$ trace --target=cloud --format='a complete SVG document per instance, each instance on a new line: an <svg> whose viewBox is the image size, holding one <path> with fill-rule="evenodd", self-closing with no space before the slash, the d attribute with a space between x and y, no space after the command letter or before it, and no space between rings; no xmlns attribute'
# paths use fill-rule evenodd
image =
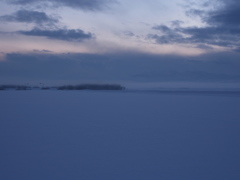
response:
<svg viewBox="0 0 240 180"><path fill-rule="evenodd" d="M207 23L207 27L197 28L195 27L183 29L183 32L192 35L192 36L194 40L203 41L209 44L219 45L219 46L239 48L240 46L240 19L238 18L240 15L240 1L236 0L231 0L227 1L219 0L218 3L221 3L213 9L215 10L202 11L202 13L197 12L197 9L195 14L201 18L203 22Z"/></svg>
<svg viewBox="0 0 240 180"><path fill-rule="evenodd" d="M226 26L231 27L235 27L235 28L239 27L240 21L240 19L238 18L240 15L240 1L236 0L230 0L226 1L222 0L219 0L220 5L215 8L214 10L210 10L204 13L200 14L200 15L202 18L202 20L206 22L210 25L214 25L220 27Z"/></svg>
<svg viewBox="0 0 240 180"><path fill-rule="evenodd" d="M173 20L175 21L171 21L172 26L175 27L181 27L179 26L185 22L178 20Z"/></svg>
<svg viewBox="0 0 240 180"><path fill-rule="evenodd" d="M152 29L156 30L162 33L160 34L162 35L154 34L150 34L149 33L148 38L155 39L157 43L162 44L166 44L178 42L182 41L183 37L180 35L176 29L172 29L172 28L165 25L160 25L152 27Z"/></svg>
<svg viewBox="0 0 240 180"><path fill-rule="evenodd" d="M109 3L112 3L116 1L114 0L7 0L7 2L20 5L24 5L42 3L51 3L55 6L67 6L73 8L78 8L86 10L99 10L107 7Z"/></svg>
<svg viewBox="0 0 240 180"><path fill-rule="evenodd" d="M53 53L53 51L51 51L43 49L44 50L33 49L33 52L36 53Z"/></svg>
<svg viewBox="0 0 240 180"><path fill-rule="evenodd" d="M36 36L45 37L51 39L55 39L69 41L82 42L80 41L92 39L94 38L94 35L91 33L85 33L83 30L79 29L66 29L48 30L44 30L36 28L29 31L18 31L19 34L22 34L28 36Z"/></svg>
<svg viewBox="0 0 240 180"><path fill-rule="evenodd" d="M165 35L150 34L149 33L148 38L155 39L157 43L162 44L167 44L174 43L178 42L176 43L181 43L184 39L181 34L176 30L178 29L172 29L169 27L165 25L160 25L158 26L154 26L153 29L160 31L160 32Z"/></svg>
<svg viewBox="0 0 240 180"><path fill-rule="evenodd" d="M160 31L164 33L172 33L172 29L165 25L158 25L160 26L155 26L152 28Z"/></svg>
<svg viewBox="0 0 240 180"><path fill-rule="evenodd" d="M187 15L192 16L196 16L201 18L202 22L206 23L206 26L198 27L181 27L179 23L177 26L173 24L171 27L164 25L155 26L152 28L161 33L152 34L148 34L148 38L154 39L157 43L161 44L178 43L183 43L196 44L200 47L203 45L213 45L235 49L239 49L240 45L240 19L238 18L240 15L240 1L236 0L231 0L227 1L219 0L220 4L217 5L215 4L216 7L212 10L212 9L207 8L208 10L197 9L195 8L187 10ZM204 6L210 6L210 2L209 4L205 4Z"/></svg>
<svg viewBox="0 0 240 180"><path fill-rule="evenodd" d="M8 15L0 16L0 20L11 22L31 23L34 23L40 25L44 24L53 25L56 23L58 23L58 19L47 15L45 12L35 11L24 10L20 10L10 15Z"/></svg>
<svg viewBox="0 0 240 180"><path fill-rule="evenodd" d="M132 37L136 35L132 32L130 31L123 31L123 34L126 36Z"/></svg>
<svg viewBox="0 0 240 180"><path fill-rule="evenodd" d="M164 44L180 43L191 44L197 44L199 48L203 45L213 45L225 47L236 47L240 46L240 31L234 28L226 27L218 28L220 27L193 27L177 28L173 28L163 25L159 25L161 26L154 27L152 28L161 32L161 35L157 34L150 34L149 33L148 38L153 39L157 42L155 43Z"/></svg>

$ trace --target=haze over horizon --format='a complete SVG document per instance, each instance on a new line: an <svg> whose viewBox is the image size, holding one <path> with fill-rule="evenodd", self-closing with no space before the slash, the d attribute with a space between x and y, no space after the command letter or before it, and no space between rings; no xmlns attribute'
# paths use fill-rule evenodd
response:
<svg viewBox="0 0 240 180"><path fill-rule="evenodd" d="M193 82L203 82L240 83L240 18L240 2L236 0L214 0L210 2L197 0L176 0L170 1L152 0L148 1L140 0L129 1L125 0L91 0L87 1L79 0L1 0L0 8L0 84L12 83L65 82Z"/></svg>

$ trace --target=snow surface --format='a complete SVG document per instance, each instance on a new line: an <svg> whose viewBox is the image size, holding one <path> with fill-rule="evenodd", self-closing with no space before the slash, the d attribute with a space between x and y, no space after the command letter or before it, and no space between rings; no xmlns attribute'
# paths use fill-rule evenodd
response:
<svg viewBox="0 0 240 180"><path fill-rule="evenodd" d="M236 93L172 93L150 92L110 91L62 91L52 90L46 91L35 90L31 91L0 91L0 180L7 180L214 180L240 180L240 95Z"/></svg>

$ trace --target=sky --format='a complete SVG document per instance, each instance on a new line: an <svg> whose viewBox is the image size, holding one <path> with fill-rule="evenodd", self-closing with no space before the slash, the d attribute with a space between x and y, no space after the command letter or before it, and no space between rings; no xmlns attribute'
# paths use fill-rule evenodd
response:
<svg viewBox="0 0 240 180"><path fill-rule="evenodd" d="M240 18L240 2L236 0L214 0L210 1L202 0L175 0L169 1L155 0L48 0L0 0L0 84L13 83L18 84L44 82L48 83L115 82L228 82L240 83Z"/></svg>

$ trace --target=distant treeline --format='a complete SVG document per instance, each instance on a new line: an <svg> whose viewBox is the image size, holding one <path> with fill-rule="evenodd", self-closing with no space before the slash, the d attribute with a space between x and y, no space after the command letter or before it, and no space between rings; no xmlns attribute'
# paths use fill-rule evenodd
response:
<svg viewBox="0 0 240 180"><path fill-rule="evenodd" d="M18 90L29 90L32 88L30 86L20 85L0 85L0 90L5 90L9 89Z"/></svg>
<svg viewBox="0 0 240 180"><path fill-rule="evenodd" d="M52 87L34 87L22 85L0 85L0 90L28 90L37 89L48 90L52 89L63 90L123 90L126 88L122 86L117 84L81 84L79 85L68 85Z"/></svg>
<svg viewBox="0 0 240 180"><path fill-rule="evenodd" d="M71 85L61 86L56 89L61 90L123 90L126 88L120 85L112 84L82 84L80 85Z"/></svg>

